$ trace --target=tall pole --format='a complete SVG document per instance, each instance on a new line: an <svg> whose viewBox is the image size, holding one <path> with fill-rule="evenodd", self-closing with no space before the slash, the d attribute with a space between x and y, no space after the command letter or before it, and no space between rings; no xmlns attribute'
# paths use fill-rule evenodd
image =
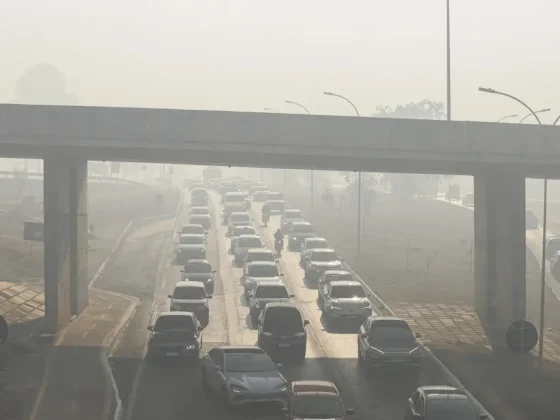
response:
<svg viewBox="0 0 560 420"><path fill-rule="evenodd" d="M358 204L357 217L357 253L356 262L358 263L360 259L361 253L361 231L362 219L361 215L362 179L362 172L358 172ZM359 112L357 108L352 101L345 97L341 95L331 92L324 92L324 94L330 96L334 96L342 99L349 103L354 109L358 117L360 116Z"/></svg>
<svg viewBox="0 0 560 420"><path fill-rule="evenodd" d="M542 245L541 268L541 285L540 308L539 341L539 366L541 370L544 353L544 342L545 302L546 280L546 254L547 220L547 192L548 182L547 178L544 178L543 207L543 224ZM542 124L536 112L532 110L532 108L518 98L512 95L492 89L479 87L479 91L504 96L514 100L522 105L530 111L537 121L540 126Z"/></svg>
<svg viewBox="0 0 560 420"><path fill-rule="evenodd" d="M311 202L310 200L311 207L311 211L315 210L314 209L314 172L312 169L310 172L310 188ZM286 100L285 103L295 105L301 108L308 114L310 114L309 110L304 106L300 103L288 100Z"/></svg>
<svg viewBox="0 0 560 420"><path fill-rule="evenodd" d="M510 118L514 118L518 117L518 114L510 114L512 115L507 115L503 117L496 121L496 122L500 122L506 119Z"/></svg>
<svg viewBox="0 0 560 420"><path fill-rule="evenodd" d="M446 1L447 27L447 120L450 121L452 116L451 109L451 56L450 33L450 1L448 0Z"/></svg>
<svg viewBox="0 0 560 420"><path fill-rule="evenodd" d="M534 114L542 113L551 111L551 109L549 108L545 108L540 110L534 111ZM520 120L519 123L522 123L524 120L533 115L533 113L529 113Z"/></svg>

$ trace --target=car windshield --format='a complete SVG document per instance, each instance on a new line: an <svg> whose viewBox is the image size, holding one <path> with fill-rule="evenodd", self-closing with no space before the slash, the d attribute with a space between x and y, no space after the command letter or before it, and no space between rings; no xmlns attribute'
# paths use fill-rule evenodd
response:
<svg viewBox="0 0 560 420"><path fill-rule="evenodd" d="M415 346L415 340L413 334L407 326L384 326L380 325L372 328L369 334L369 341L372 346L384 348L411 348Z"/></svg>
<svg viewBox="0 0 560 420"><path fill-rule="evenodd" d="M209 273L213 270L212 269L209 263L205 262L190 262L186 264L185 269L184 271L188 273Z"/></svg>
<svg viewBox="0 0 560 420"><path fill-rule="evenodd" d="M261 286L256 289L255 296L257 298L264 298L262 299L271 298L289 298L289 295L285 287L281 285L277 286L268 285L266 286Z"/></svg>
<svg viewBox="0 0 560 420"><path fill-rule="evenodd" d="M284 212L284 217L288 219L301 219L302 217L302 215L300 211L298 210L288 210Z"/></svg>
<svg viewBox="0 0 560 420"><path fill-rule="evenodd" d="M174 290L173 295L173 299L205 299L206 295L204 288L192 287L179 287Z"/></svg>
<svg viewBox="0 0 560 420"><path fill-rule="evenodd" d="M248 214L233 214L230 216L230 220L233 222L250 222L250 218Z"/></svg>
<svg viewBox="0 0 560 420"><path fill-rule="evenodd" d="M184 236L180 238L180 244L198 244L202 245L204 243L204 239L203 237L193 236Z"/></svg>
<svg viewBox="0 0 560 420"><path fill-rule="evenodd" d="M313 231L313 229L311 225L307 225L303 224L305 225L293 225L292 229L293 233L312 233Z"/></svg>
<svg viewBox="0 0 560 420"><path fill-rule="evenodd" d="M194 208L191 210L191 214L196 215L205 215L209 214L209 210L206 208Z"/></svg>
<svg viewBox="0 0 560 420"><path fill-rule="evenodd" d="M262 247L262 243L260 239L261 238L240 238L239 243L238 241L238 246L242 248L258 248Z"/></svg>
<svg viewBox="0 0 560 420"><path fill-rule="evenodd" d="M225 358L225 363L226 371L231 373L242 372L267 372L276 370L276 367L268 356L264 353L246 352L248 353L237 352L239 353L226 353Z"/></svg>
<svg viewBox="0 0 560 420"><path fill-rule="evenodd" d="M225 196L223 200L224 202L229 204L232 203L243 203L245 199L244 195L240 193L238 194L234 194Z"/></svg>
<svg viewBox="0 0 560 420"><path fill-rule="evenodd" d="M191 226L187 227L184 227L181 232L181 234L204 234L205 231L203 227L201 226Z"/></svg>
<svg viewBox="0 0 560 420"><path fill-rule="evenodd" d="M277 267L274 265L252 265L248 271L248 276L253 277L278 277L279 273Z"/></svg>
<svg viewBox="0 0 560 420"><path fill-rule="evenodd" d="M193 318L189 316L164 316L158 318L155 325L154 329L156 332L179 331L195 331L196 327Z"/></svg>
<svg viewBox="0 0 560 420"><path fill-rule="evenodd" d="M306 248L309 249L328 248L328 244L326 240L313 240L309 241L310 240L306 241Z"/></svg>
<svg viewBox="0 0 560 420"><path fill-rule="evenodd" d="M337 273L335 274L329 274L325 276L325 283L328 283L334 281L354 281L354 279L351 273Z"/></svg>
<svg viewBox="0 0 560 420"><path fill-rule="evenodd" d="M353 298L363 298L366 296L363 288L359 285L350 285L352 286L344 285L334 285L331 290L331 297L336 299Z"/></svg>
<svg viewBox="0 0 560 420"><path fill-rule="evenodd" d="M262 261L267 262L274 262L275 260L273 254L268 252L256 252L252 253L250 252L247 259L247 262L258 262Z"/></svg>
<svg viewBox="0 0 560 420"><path fill-rule="evenodd" d="M244 227L239 227L235 228L233 232L233 236L239 236L243 234L255 234L255 231L253 227L249 226L242 226Z"/></svg>
<svg viewBox="0 0 560 420"><path fill-rule="evenodd" d="M283 198L282 193L276 192L269 192L268 194L269 200L282 200Z"/></svg>
<svg viewBox="0 0 560 420"><path fill-rule="evenodd" d="M311 261L321 262L325 262L338 261L339 259L337 254L333 251L327 251L323 252L313 252L311 255Z"/></svg>
<svg viewBox="0 0 560 420"><path fill-rule="evenodd" d="M264 320L263 331L274 333L281 335L290 335L302 332L304 328L301 316L297 310L292 308L275 308L272 311L269 307Z"/></svg>
<svg viewBox="0 0 560 420"><path fill-rule="evenodd" d="M449 419L458 420L473 420L478 419L471 402L467 399L460 399L438 398L429 400L427 407L427 418L435 420L445 420Z"/></svg>
<svg viewBox="0 0 560 420"><path fill-rule="evenodd" d="M292 416L299 418L327 419L330 418L340 418L344 417L344 411L342 403L339 396L335 395L328 395L312 393L308 395L296 395L292 401Z"/></svg>

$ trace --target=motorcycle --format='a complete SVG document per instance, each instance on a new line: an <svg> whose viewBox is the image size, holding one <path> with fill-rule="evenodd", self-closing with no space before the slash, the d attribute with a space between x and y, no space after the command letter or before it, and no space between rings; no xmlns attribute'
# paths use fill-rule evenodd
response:
<svg viewBox="0 0 560 420"><path fill-rule="evenodd" d="M277 238L275 241L275 249L277 253L278 256L280 256L284 246L284 242L283 238Z"/></svg>
<svg viewBox="0 0 560 420"><path fill-rule="evenodd" d="M267 227L270 219L270 215L267 213L263 213L262 216L262 221L265 227Z"/></svg>

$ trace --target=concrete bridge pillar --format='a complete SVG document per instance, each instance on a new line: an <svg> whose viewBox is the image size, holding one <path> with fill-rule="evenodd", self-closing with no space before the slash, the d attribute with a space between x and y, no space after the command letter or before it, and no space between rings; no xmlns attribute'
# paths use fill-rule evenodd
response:
<svg viewBox="0 0 560 420"><path fill-rule="evenodd" d="M47 156L44 160L44 243L45 312L46 326L50 332L55 332L61 327L67 324L72 316L81 313L88 303L88 282L87 263L88 241L87 200L87 161L61 156Z"/></svg>
<svg viewBox="0 0 560 420"><path fill-rule="evenodd" d="M474 196L475 200L474 215L475 291L475 302L476 310L484 326L493 349L497 350L505 348L505 331L513 321L525 318L526 292L526 242L525 219L525 177L517 173L500 170L480 172L474 176Z"/></svg>

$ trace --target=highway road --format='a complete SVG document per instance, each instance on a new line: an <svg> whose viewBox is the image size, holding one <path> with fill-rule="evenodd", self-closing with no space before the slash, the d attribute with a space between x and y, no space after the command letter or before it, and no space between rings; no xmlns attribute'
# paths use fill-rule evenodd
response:
<svg viewBox="0 0 560 420"><path fill-rule="evenodd" d="M119 340L111 361L125 410L125 418L138 420L200 418L281 418L281 413L266 407L255 407L243 409L227 409L212 395L208 395L202 390L199 367L175 363L148 363L143 358L148 336L146 329L155 313L169 309L168 296L179 279L181 267L173 264L173 241L167 241L160 270L154 278L153 297L144 289L144 302ZM323 325L316 301L318 291L305 287L303 271L299 266L299 253L285 252L280 260L281 272L285 272L285 281L305 317L309 321L307 354L305 364L296 367L287 365L280 369L288 380L307 379L328 379L336 383L343 394L346 406L357 409L356 419L373 419L386 420L403 418L408 397L418 384L405 378L385 376L373 378L358 370L355 331L331 331ZM208 235L207 257L217 271L215 296L210 303L210 322L203 333L203 351L224 344L256 344L257 335L248 316L249 311L242 295L243 289L240 281L242 270L233 264L233 257L228 252L229 240L226 236L226 227L220 224L221 209L218 196L211 193L211 205L214 215L214 225ZM256 228L267 245L272 247L272 234L279 225L279 216L273 216L268 228L261 227L259 205L251 210ZM426 358L419 380L423 384L444 384L445 380L438 367ZM188 210L186 206L178 219L178 225L186 223Z"/></svg>

